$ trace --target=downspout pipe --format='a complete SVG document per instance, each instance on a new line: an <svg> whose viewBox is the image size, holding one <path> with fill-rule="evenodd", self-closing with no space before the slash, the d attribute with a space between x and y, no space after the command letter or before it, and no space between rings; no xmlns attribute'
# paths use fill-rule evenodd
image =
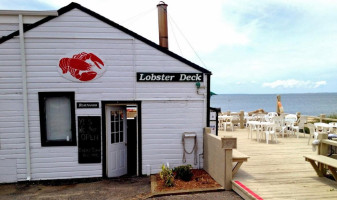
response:
<svg viewBox="0 0 337 200"><path fill-rule="evenodd" d="M29 131L28 104L27 83L26 61L25 48L24 34L23 25L23 15L19 13L19 32L20 46L21 58L22 78L22 84L23 92L22 90L23 99L24 119L24 127L25 139L26 159L26 172L27 180L30 181L31 179L31 166L30 145L30 136Z"/></svg>

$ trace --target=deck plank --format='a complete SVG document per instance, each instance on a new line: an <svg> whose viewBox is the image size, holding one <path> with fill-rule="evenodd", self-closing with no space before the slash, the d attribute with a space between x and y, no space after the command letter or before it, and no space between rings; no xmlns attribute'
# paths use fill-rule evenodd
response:
<svg viewBox="0 0 337 200"><path fill-rule="evenodd" d="M311 165L304 159L303 155L316 155L317 153L312 151L312 146L307 144L308 140L308 135L304 138L302 133L297 140L296 136L283 137L278 137L278 143L273 143L267 144L264 140L257 142L253 134L253 139L248 139L248 130L236 128L233 132L229 131L219 131L219 135L233 136L238 138L238 150L250 157L247 162L244 163L236 174L234 179L239 181L264 199L337 199L337 183L325 177L318 177Z"/></svg>

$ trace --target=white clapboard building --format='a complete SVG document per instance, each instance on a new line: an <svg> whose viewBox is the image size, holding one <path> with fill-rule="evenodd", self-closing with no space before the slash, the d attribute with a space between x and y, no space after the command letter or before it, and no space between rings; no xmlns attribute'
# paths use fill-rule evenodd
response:
<svg viewBox="0 0 337 200"><path fill-rule="evenodd" d="M160 171L162 164L169 163L171 167L190 163L195 168L202 168L203 156L203 128L209 125L210 85L211 72L193 63L92 11L76 3L72 3L56 11L0 11L0 88L0 183L33 180L103 177L116 177L127 174L132 175L154 174ZM183 156L184 147L187 153Z"/></svg>

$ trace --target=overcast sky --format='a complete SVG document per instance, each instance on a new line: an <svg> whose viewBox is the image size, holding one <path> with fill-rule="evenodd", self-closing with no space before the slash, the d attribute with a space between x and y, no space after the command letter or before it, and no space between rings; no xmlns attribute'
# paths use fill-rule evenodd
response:
<svg viewBox="0 0 337 200"><path fill-rule="evenodd" d="M217 93L302 93L325 92L337 92L337 1L327 0L215 0L208 1L202 0L187 1L175 0L165 0L168 5L169 23L169 49L191 61L213 72L211 90ZM76 2L145 37L158 44L157 15L156 5L160 2L157 0L77 0ZM0 0L0 10L56 10L69 4L72 1L64 0Z"/></svg>

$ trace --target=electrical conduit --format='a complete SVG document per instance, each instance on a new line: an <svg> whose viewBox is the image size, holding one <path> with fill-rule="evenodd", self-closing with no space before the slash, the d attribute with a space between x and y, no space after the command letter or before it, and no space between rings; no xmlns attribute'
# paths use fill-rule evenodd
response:
<svg viewBox="0 0 337 200"><path fill-rule="evenodd" d="M23 90L22 93L23 97L24 115L24 126L25 138L26 158L26 172L27 180L30 181L31 179L31 167L30 146L30 138L28 122L28 101L27 86L27 82L26 61L25 49L24 40L23 22L23 18L22 14L19 14L19 33L20 43L21 57L22 77Z"/></svg>

